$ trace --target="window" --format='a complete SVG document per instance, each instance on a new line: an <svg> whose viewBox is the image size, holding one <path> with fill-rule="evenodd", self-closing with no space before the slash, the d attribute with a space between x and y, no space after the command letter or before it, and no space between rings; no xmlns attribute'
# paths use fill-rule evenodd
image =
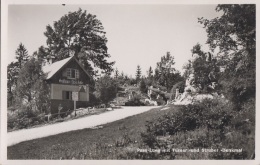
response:
<svg viewBox="0 0 260 165"><path fill-rule="evenodd" d="M77 69L73 69L69 68L67 70L67 78L72 79L78 79L79 77L79 71Z"/></svg>
<svg viewBox="0 0 260 165"><path fill-rule="evenodd" d="M62 99L65 100L72 100L72 92L70 91L62 91Z"/></svg>

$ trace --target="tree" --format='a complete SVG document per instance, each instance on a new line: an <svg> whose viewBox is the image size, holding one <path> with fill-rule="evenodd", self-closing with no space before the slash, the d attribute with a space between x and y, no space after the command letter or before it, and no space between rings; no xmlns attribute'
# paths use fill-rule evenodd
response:
<svg viewBox="0 0 260 165"><path fill-rule="evenodd" d="M116 91L117 85L116 81L107 75L104 76L98 79L95 85L95 89L96 91L95 93L98 99L102 101L101 102L106 104L110 101L114 99L116 97L117 89Z"/></svg>
<svg viewBox="0 0 260 165"><path fill-rule="evenodd" d="M48 110L49 100L49 89L47 84L44 80L45 76L41 68L41 62L34 58L32 58L27 62L25 63L23 68L20 70L18 79L17 80L17 86L15 91L15 96L17 100L17 103L24 104L31 110L36 110L43 111Z"/></svg>
<svg viewBox="0 0 260 165"><path fill-rule="evenodd" d="M255 49L256 20L255 5L247 4L240 5L236 4L234 5L219 5L215 8L217 12L223 12L222 16L210 20L202 18L198 19L199 23L203 24L208 36L207 42L210 46L212 50L218 51L219 58L218 63L224 70L221 76L220 83L222 87L222 92L232 101L239 107L246 101L251 98L255 99L255 95L256 87L255 88L256 53Z"/></svg>
<svg viewBox="0 0 260 165"><path fill-rule="evenodd" d="M183 93L185 88L185 80L184 79L174 84L172 88L170 94L171 92L171 95L170 98L171 96L170 100L174 100L176 96L176 89L178 89L180 93Z"/></svg>
<svg viewBox="0 0 260 165"><path fill-rule="evenodd" d="M110 56L107 52L107 45L106 47L107 39L105 36L104 28L101 22L95 16L80 9L75 12L70 12L60 18L60 20L54 22L53 27L49 25L46 27L46 31L44 34L47 38L47 44L50 54L55 57L54 61L61 60L70 56L74 54L78 60L82 63L85 68L94 75L99 71L93 67L99 68L105 73L109 73L113 70L112 67L115 62L108 62L107 60Z"/></svg>
<svg viewBox="0 0 260 165"><path fill-rule="evenodd" d="M16 54L15 58L17 59L19 66L20 70L21 69L25 62L28 61L29 58L27 49L25 47L22 43L20 43L15 53Z"/></svg>
<svg viewBox="0 0 260 165"><path fill-rule="evenodd" d="M190 76L189 75L193 73L192 62L191 60L188 60L188 63L184 64L183 67L184 72L183 75L184 79L186 79Z"/></svg>
<svg viewBox="0 0 260 165"><path fill-rule="evenodd" d="M153 74L153 71L151 66L150 65L148 72L147 70L147 74L148 78L152 78Z"/></svg>
<svg viewBox="0 0 260 165"><path fill-rule="evenodd" d="M37 49L39 50L34 53L35 54L35 58L37 58L37 60L41 62L43 65L48 62L51 62L49 61L51 58L55 58L51 56L50 53L49 49L44 47L45 46L41 46Z"/></svg>
<svg viewBox="0 0 260 165"><path fill-rule="evenodd" d="M141 77L141 69L140 65L137 65L136 76L136 80L138 83Z"/></svg>
<svg viewBox="0 0 260 165"><path fill-rule="evenodd" d="M147 93L147 88L144 80L143 79L140 81L140 85L139 88L142 93Z"/></svg>
<svg viewBox="0 0 260 165"><path fill-rule="evenodd" d="M166 87L168 91L171 89L174 84L175 83L179 81L178 79L181 77L179 72L176 72L175 68L174 67L175 62L174 61L174 57L170 55L170 52L167 52L166 55L161 57L161 61L157 63L157 66L155 70L155 73L154 77L155 81L157 81L159 85Z"/></svg>
<svg viewBox="0 0 260 165"><path fill-rule="evenodd" d="M19 71L20 70L19 67L19 63L17 62L12 62L8 65L7 70L7 84L8 100L8 106L9 106L13 105L14 101L14 91L16 87Z"/></svg>
<svg viewBox="0 0 260 165"><path fill-rule="evenodd" d="M118 76L118 82L120 85L124 85L126 81L124 72L122 71Z"/></svg>
<svg viewBox="0 0 260 165"><path fill-rule="evenodd" d="M123 71L122 71L120 75L120 78L123 79L124 79L125 75Z"/></svg>
<svg viewBox="0 0 260 165"><path fill-rule="evenodd" d="M194 82L196 86L201 88L204 92L209 92L213 90L210 87L214 81L216 84L219 78L219 68L216 63L217 63L216 59L211 56L213 55L209 52L207 53L201 50L201 46L200 44L196 44L191 51L193 56L196 54L197 56L192 63L192 68L195 79Z"/></svg>
<svg viewBox="0 0 260 165"><path fill-rule="evenodd" d="M115 70L115 78L117 79L119 76L119 72L117 68Z"/></svg>
<svg viewBox="0 0 260 165"><path fill-rule="evenodd" d="M16 62L12 62L8 65L7 70L7 78L8 96L8 106L10 106L14 104L14 90L16 87L18 77L19 73L19 72L23 66L28 60L29 59L28 52L24 45L21 42L15 52L15 57L17 60Z"/></svg>

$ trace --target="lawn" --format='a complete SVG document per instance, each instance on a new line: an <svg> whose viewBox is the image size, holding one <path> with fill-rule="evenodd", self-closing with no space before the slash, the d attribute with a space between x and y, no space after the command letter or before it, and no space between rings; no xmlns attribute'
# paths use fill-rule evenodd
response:
<svg viewBox="0 0 260 165"><path fill-rule="evenodd" d="M28 141L17 144L13 146L8 147L7 151L8 153L7 155L8 159L131 159L131 157L128 157L128 152L136 152L138 146L142 144L141 136L141 132L144 132L146 129L146 121L150 121L169 112L179 107L174 106L170 109L164 110L159 110L163 108L156 108L147 112L120 120L105 125L101 128L97 129L86 129L69 132L47 137Z"/></svg>

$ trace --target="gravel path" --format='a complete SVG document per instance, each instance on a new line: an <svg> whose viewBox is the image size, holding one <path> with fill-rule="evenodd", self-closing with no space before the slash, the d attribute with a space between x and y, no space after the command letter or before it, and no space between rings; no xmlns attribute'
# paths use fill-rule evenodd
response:
<svg viewBox="0 0 260 165"><path fill-rule="evenodd" d="M52 135L54 135L65 132L87 128L90 128L99 125L105 124L131 116L145 112L157 107L153 106L143 106L141 107L123 107L120 109L116 109L102 114L89 116L77 119L49 125L28 129L26 129L10 132L7 135L7 146L10 146L24 141L45 137Z"/></svg>

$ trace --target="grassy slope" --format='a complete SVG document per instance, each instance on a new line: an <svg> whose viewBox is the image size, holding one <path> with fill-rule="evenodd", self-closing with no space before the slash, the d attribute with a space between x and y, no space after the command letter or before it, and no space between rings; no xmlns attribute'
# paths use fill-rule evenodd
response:
<svg viewBox="0 0 260 165"><path fill-rule="evenodd" d="M141 138L140 133L146 130L145 125L146 121L151 120L160 116L170 111L170 110L159 111L160 107L147 112L111 123L107 124L101 129L86 129L74 131L52 136L28 141L20 143L14 146L8 147L8 159L120 159L120 155L126 152L126 149L130 149L128 144L130 144L132 149L140 143L141 145Z"/></svg>

